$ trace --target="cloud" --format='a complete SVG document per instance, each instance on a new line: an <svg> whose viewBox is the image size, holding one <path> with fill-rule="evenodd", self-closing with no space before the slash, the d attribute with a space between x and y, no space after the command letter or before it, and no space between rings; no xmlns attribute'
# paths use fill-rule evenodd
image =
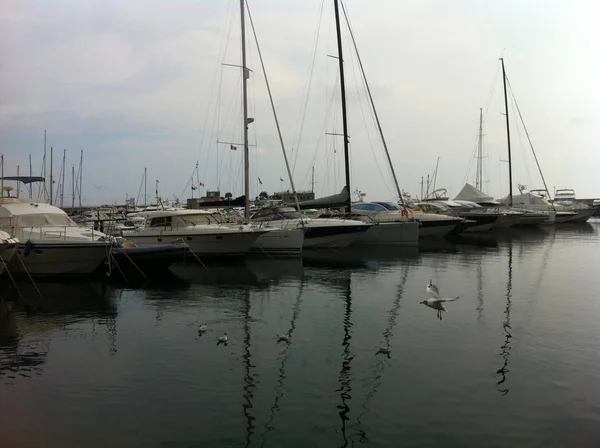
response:
<svg viewBox="0 0 600 448"><path fill-rule="evenodd" d="M0 142L8 166L27 166L30 152L39 166L44 128L48 130L48 144L68 151L68 164L78 164L79 150L84 148L84 189L90 202L114 202L137 190L145 166L151 179L159 178L164 195L181 195L197 161L204 184L241 195L241 150L234 154L216 140L239 142L241 137L240 69L220 64L239 64L239 4L234 1L67 1L7 1L0 12ZM433 172L437 158L441 156L438 183L456 194L475 173L466 174L472 160L480 106L486 110L485 135L489 194L506 195L505 136L501 87L498 77L491 100L487 100L503 49L508 75L548 182L574 187L580 196L597 196L599 189L593 169L600 161L594 146L600 131L589 125L600 118L598 91L593 87L600 74L599 61L591 56L599 33L588 13L574 5L511 1L498 3L469 0L449 3L441 1L403 2L384 0L375 4L349 0L347 8L401 187L418 194L422 177ZM335 39L331 2L325 2L306 115L301 115L321 1L249 1L279 118L299 188L309 188L311 169L315 166L317 194L337 193L343 184L342 139L324 133L341 133L337 67ZM392 199L395 192L346 33L345 60L350 127L353 186L367 192L369 199ZM252 192L279 189L286 172L253 38L248 32L250 113L256 120L250 127L252 180ZM515 157L515 179L536 188L541 184L523 130L518 130L516 113L510 109ZM108 187L96 191L91 183Z"/></svg>

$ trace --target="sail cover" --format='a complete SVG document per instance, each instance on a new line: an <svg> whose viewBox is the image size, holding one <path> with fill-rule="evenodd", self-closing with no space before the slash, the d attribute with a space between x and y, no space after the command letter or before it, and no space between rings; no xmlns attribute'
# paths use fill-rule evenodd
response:
<svg viewBox="0 0 600 448"><path fill-rule="evenodd" d="M485 203L495 202L494 198L485 194L472 185L467 183L460 192L453 200L460 200L469 201L477 203L487 202Z"/></svg>
<svg viewBox="0 0 600 448"><path fill-rule="evenodd" d="M329 196L307 201L302 202L298 203L301 209L316 208L325 208L342 207L346 205L348 201L349 197L348 190L344 187L339 194Z"/></svg>

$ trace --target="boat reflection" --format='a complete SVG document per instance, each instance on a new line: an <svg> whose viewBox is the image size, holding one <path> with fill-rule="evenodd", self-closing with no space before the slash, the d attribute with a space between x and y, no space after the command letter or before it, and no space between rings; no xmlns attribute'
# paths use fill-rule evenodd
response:
<svg viewBox="0 0 600 448"><path fill-rule="evenodd" d="M46 362L52 333L64 331L67 326L81 321L92 320L94 324L92 329L94 333L98 327L105 327L110 341L110 353L116 352L116 329L115 320L118 312L115 303L115 292L101 283L74 283L64 284L52 282L42 282L34 284L26 281L11 284L3 283L0 287L0 294L11 306L12 312L5 318L0 320L0 376L10 382L18 377L31 377L42 373L42 366Z"/></svg>

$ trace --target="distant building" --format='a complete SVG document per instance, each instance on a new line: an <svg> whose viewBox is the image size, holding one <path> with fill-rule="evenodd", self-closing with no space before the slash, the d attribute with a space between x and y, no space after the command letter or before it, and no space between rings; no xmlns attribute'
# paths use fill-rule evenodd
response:
<svg viewBox="0 0 600 448"><path fill-rule="evenodd" d="M200 208L200 204L203 202L207 202L216 201L225 199L221 197L220 191L207 191L206 196L199 198L187 198L187 209L196 209Z"/></svg>
<svg viewBox="0 0 600 448"><path fill-rule="evenodd" d="M269 196L269 200L275 200L282 201L287 203L291 203L295 202L295 196L293 192L288 190L281 192L276 192ZM296 193L299 202L301 202L315 199L315 194L311 191L298 191Z"/></svg>

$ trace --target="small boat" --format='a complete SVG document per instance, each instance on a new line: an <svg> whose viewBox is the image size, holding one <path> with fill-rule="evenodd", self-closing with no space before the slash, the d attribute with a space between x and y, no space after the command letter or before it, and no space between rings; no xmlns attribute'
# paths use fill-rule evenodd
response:
<svg viewBox="0 0 600 448"><path fill-rule="evenodd" d="M187 246L184 242L167 244L144 246L141 247L130 241L124 238L117 238L117 244L111 248L110 255L111 260L115 264L110 266L110 274L116 272L121 274L126 277L131 275L138 276L142 274L147 277L150 274L164 272L174 263L185 259Z"/></svg>

